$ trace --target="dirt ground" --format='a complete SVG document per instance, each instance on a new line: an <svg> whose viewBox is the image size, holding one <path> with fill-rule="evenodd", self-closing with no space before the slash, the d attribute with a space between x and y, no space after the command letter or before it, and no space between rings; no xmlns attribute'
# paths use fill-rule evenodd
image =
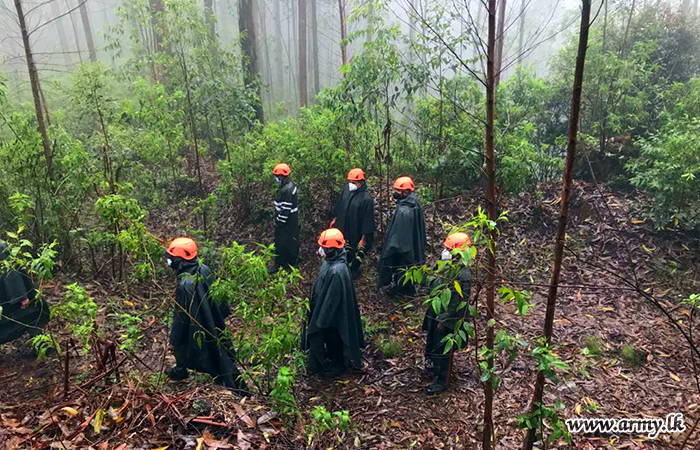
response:
<svg viewBox="0 0 700 450"><path fill-rule="evenodd" d="M661 435L654 441L641 436L573 436L573 445L558 441L547 448L604 449L700 449L700 431L693 427L700 418L700 396L688 343L661 311L620 280L638 281L687 332L691 313L679 301L700 289L698 240L678 232L656 231L643 218L645 200L627 192L598 191L594 185L578 183L573 196L564 268L555 321L556 352L569 366L556 385L547 384L545 402L551 405L558 399L564 403L563 417L653 418L676 412L685 414L686 433ZM120 383L108 383L93 371L71 379L69 397L63 398L62 360L35 361L19 344L0 346L0 448L37 448L152 449L169 445L171 449L242 448L306 448L309 443L301 423L287 424L272 416L264 398L241 399L210 384L205 376L192 377L186 382L160 386L158 371L171 360L166 350L167 330L159 315L168 290L163 287L130 288L129 296L92 279L84 283L100 302L112 302L128 309L134 301L153 312L142 324L144 335L137 357L119 357L107 367L119 365ZM376 273L370 262L356 287L362 315L374 332L368 335L364 372L329 380L300 377L297 395L300 409L307 410L321 404L330 411L348 410L354 425L348 433L331 433L315 443L319 448L480 448L484 397L475 358L474 342L456 355L450 391L434 398L424 394L429 381L424 369L422 319L425 309L420 298L389 299L376 289ZM517 316L514 305L497 304L497 326L530 341L541 334L558 208L556 186L550 186L543 197L525 195L502 201L510 220L503 228L498 253L501 282L533 291L535 307L524 317ZM502 382L494 397L497 448L513 449L521 447L523 435L517 426L517 416L527 410L535 377L533 358L525 348L512 364L499 364ZM426 206L430 259L439 255L444 223L453 224L466 220L478 205L479 191ZM320 263L312 240L303 248L301 270L305 278L302 291L308 291ZM399 356L386 359L376 345L377 339L392 339L401 344ZM49 301L59 297L67 280L60 278L44 288ZM80 374L91 361L75 357L70 364L72 374ZM636 366L621 355L624 345L632 346L639 357ZM600 343L600 355L585 355L583 350L590 341ZM253 240L253 228L228 234ZM319 227L321 222L307 223L307 234ZM130 376L138 372L151 374L150 378ZM227 233L225 227L218 231L221 242ZM107 411L97 424L97 410Z"/></svg>

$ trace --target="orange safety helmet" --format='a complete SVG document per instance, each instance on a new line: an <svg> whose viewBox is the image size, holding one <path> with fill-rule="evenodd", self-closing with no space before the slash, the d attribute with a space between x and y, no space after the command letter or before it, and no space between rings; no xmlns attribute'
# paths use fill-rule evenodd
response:
<svg viewBox="0 0 700 450"><path fill-rule="evenodd" d="M291 174L291 170L289 166L288 165L284 163L280 163L275 166L273 170L273 174L275 175L288 176Z"/></svg>
<svg viewBox="0 0 700 450"><path fill-rule="evenodd" d="M410 177L404 176L403 177L397 178L394 183L393 187L397 190L410 190L412 193L414 190L414 183L413 181Z"/></svg>
<svg viewBox="0 0 700 450"><path fill-rule="evenodd" d="M197 246L194 240L185 237L181 237L173 240L168 246L166 251L170 255L174 257L178 257L182 258L186 260L190 260L194 259L197 255Z"/></svg>
<svg viewBox="0 0 700 450"><path fill-rule="evenodd" d="M347 176L348 181L362 181L366 179L365 174L363 170L359 168L355 168L351 170L350 170Z"/></svg>
<svg viewBox="0 0 700 450"><path fill-rule="evenodd" d="M444 247L449 250L459 249L464 250L471 246L471 241L469 237L466 233L460 232L459 232L448 235L444 242Z"/></svg>
<svg viewBox="0 0 700 450"><path fill-rule="evenodd" d="M342 232L336 228L331 228L322 232L318 240L318 244L322 247L327 248L335 248L340 249L344 248L345 244L345 239Z"/></svg>

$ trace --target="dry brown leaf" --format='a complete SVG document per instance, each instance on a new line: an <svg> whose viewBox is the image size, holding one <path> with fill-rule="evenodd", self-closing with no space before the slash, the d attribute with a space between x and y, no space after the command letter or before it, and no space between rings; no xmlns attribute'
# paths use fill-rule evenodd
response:
<svg viewBox="0 0 700 450"><path fill-rule="evenodd" d="M237 433L237 444L241 449L242 450L248 450L252 448L252 444L250 441L250 437L248 436L239 429Z"/></svg>
<svg viewBox="0 0 700 450"><path fill-rule="evenodd" d="M679 382L680 384L681 380L680 377L671 372L669 372L669 376L677 382Z"/></svg>

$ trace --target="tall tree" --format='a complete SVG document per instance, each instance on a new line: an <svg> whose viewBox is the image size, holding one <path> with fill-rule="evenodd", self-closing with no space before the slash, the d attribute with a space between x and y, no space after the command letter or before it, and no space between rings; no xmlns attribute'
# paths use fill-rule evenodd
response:
<svg viewBox="0 0 700 450"><path fill-rule="evenodd" d="M298 23L299 29L299 84L300 106L303 107L307 106L308 99L307 86L308 86L307 79L307 26L306 22L307 10L306 0L298 0L299 19Z"/></svg>
<svg viewBox="0 0 700 450"><path fill-rule="evenodd" d="M521 2L519 26L518 54L518 65L522 65L524 58L524 53L523 55L524 48L525 26L525 21L527 5L527 0L522 0Z"/></svg>
<svg viewBox="0 0 700 450"><path fill-rule="evenodd" d="M84 31L89 54L90 60L92 62L97 62L97 53L93 38L89 16L86 5L87 1L79 0L79 8Z"/></svg>
<svg viewBox="0 0 700 450"><path fill-rule="evenodd" d="M317 0L311 0L311 8L312 22L311 26L312 32L312 52L314 83L313 93L315 98L320 90L320 75L319 58L318 35L317 5Z"/></svg>
<svg viewBox="0 0 700 450"><path fill-rule="evenodd" d="M486 170L486 197L488 218L495 223L498 217L496 199L495 132L495 111L497 79L496 66L496 0L489 0L488 9L487 71L486 104L487 113L486 118L485 148ZM496 246L497 234L495 228L490 233L489 237L492 243L492 249L488 253L486 271L486 304L487 308L486 315L488 323L493 323L494 319L496 260ZM493 379L488 379L484 384L485 397L483 446L483 450L491 450L493 438ZM486 346L489 351L487 361L487 365L489 373L493 372L494 362L494 326L488 326L486 333Z"/></svg>
<svg viewBox="0 0 700 450"><path fill-rule="evenodd" d="M214 0L204 0L205 14L205 18L208 26L209 32L212 37L216 34L216 30L214 12Z"/></svg>
<svg viewBox="0 0 700 450"><path fill-rule="evenodd" d="M81 47L80 42L80 37L73 12L74 8L72 7L71 0L65 0L70 19L72 25L75 42L75 47L81 63L83 62L83 56Z"/></svg>
<svg viewBox="0 0 700 450"><path fill-rule="evenodd" d="M272 85L280 92L284 92L284 72L283 68L285 65L283 59L283 55L285 51L283 47L282 40L281 11L280 0L274 0L273 7L273 16L275 31L275 58L276 70L274 70L275 74L275 81Z"/></svg>
<svg viewBox="0 0 700 450"><path fill-rule="evenodd" d="M262 102L261 87L258 79L260 75L256 42L255 11L257 11L257 0L239 0L239 31L242 35L241 44L242 49L246 57L243 60L243 68L246 75L246 84L249 86L256 85L258 98L254 106L256 117L259 122L264 123L264 116Z"/></svg>
<svg viewBox="0 0 700 450"><path fill-rule="evenodd" d="M48 179L53 182L54 178L52 149L49 141L42 102L40 81L31 48L31 44L24 14L21 0L14 0L23 43L33 99L37 124L41 136L45 159Z"/></svg>
<svg viewBox="0 0 700 450"><path fill-rule="evenodd" d="M339 9L340 27L340 37L341 61L344 66L348 62L347 47L347 41L346 43L347 36L346 19L345 0L338 0Z"/></svg>
<svg viewBox="0 0 700 450"><path fill-rule="evenodd" d="M683 14L687 14L690 13L690 0L683 0L682 3L682 10Z"/></svg>
<svg viewBox="0 0 700 450"><path fill-rule="evenodd" d="M70 55L70 51L64 25L61 9L57 1L51 1L52 15L53 13L56 28L59 39L61 53L63 56L64 63L68 66L71 65L72 61Z"/></svg>
<svg viewBox="0 0 700 450"><path fill-rule="evenodd" d="M496 66L495 69L496 78L495 82L497 87L500 82L503 63L503 49L504 45L505 23L505 16L507 0L500 0L498 6L498 29L496 38L495 61Z"/></svg>
<svg viewBox="0 0 700 450"><path fill-rule="evenodd" d="M568 217L569 202L572 183L572 174L575 161L584 71L590 23L591 0L582 0L582 10L578 50L575 69L569 121L568 138L565 167L563 172L560 209L555 245L553 266L550 279L544 328L545 345L550 345L552 340L555 308L564 250ZM542 406L545 378L544 371L538 371L533 399L531 407L531 413ZM537 431L534 427L528 430L524 445L524 450L532 450L535 440Z"/></svg>
<svg viewBox="0 0 700 450"><path fill-rule="evenodd" d="M153 35L154 47L154 51L158 52L162 51L162 44L163 40L161 34L162 31L159 23L160 17L164 10L163 0L149 0L150 11L151 15L151 26Z"/></svg>

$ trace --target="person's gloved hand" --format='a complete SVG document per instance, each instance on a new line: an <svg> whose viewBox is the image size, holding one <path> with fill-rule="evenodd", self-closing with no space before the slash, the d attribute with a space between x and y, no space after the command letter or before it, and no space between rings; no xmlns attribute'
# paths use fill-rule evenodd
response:
<svg viewBox="0 0 700 450"><path fill-rule="evenodd" d="M28 307L30 303L30 299L29 298L26 298L22 301L21 305L21 309L24 309Z"/></svg>

